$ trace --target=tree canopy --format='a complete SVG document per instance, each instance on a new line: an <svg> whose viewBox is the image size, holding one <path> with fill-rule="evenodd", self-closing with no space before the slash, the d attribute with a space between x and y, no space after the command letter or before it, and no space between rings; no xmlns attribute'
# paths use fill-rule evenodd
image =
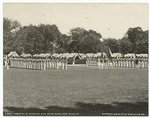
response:
<svg viewBox="0 0 150 118"><path fill-rule="evenodd" d="M18 21L9 19L7 18L3 18L3 54L7 54L11 51L15 51L20 54L25 53L35 54L44 53L74 53L72 52L79 53L95 53L103 51L101 49L102 43L99 38L103 38L101 34L91 29L87 31L83 28L80 27L72 28L69 32L70 35L63 34L60 32L58 27L54 24L53 25L47 24L40 24L37 26L32 25L24 26L22 27L20 23ZM148 53L148 29L147 31L143 31L140 27L137 27L133 28L129 28L126 33L124 37L120 39L110 38L104 39L103 46L104 44L104 50L108 47L110 48L113 53L115 53L119 52L123 54L130 53Z"/></svg>
<svg viewBox="0 0 150 118"><path fill-rule="evenodd" d="M15 40L14 37L16 36L16 32L21 28L21 25L18 21L9 19L7 18L3 18L3 50L4 54L8 54L12 49L13 51L13 44ZM18 36L17 38L19 38Z"/></svg>

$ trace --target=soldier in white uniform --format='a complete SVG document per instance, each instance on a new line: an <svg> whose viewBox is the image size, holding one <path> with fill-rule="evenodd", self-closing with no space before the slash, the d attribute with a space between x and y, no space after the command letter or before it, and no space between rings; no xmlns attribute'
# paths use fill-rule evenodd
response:
<svg viewBox="0 0 150 118"><path fill-rule="evenodd" d="M126 60L127 64L126 62L126 67L129 67L129 58L127 56Z"/></svg>
<svg viewBox="0 0 150 118"><path fill-rule="evenodd" d="M135 68L138 69L139 67L139 61L136 55L135 62Z"/></svg>
<svg viewBox="0 0 150 118"><path fill-rule="evenodd" d="M98 60L98 65L97 63L98 66L99 71L100 69L100 65L101 65L100 61L100 57Z"/></svg>
<svg viewBox="0 0 150 118"><path fill-rule="evenodd" d="M56 69L59 69L59 59L57 58L55 59L56 65Z"/></svg>
<svg viewBox="0 0 150 118"><path fill-rule="evenodd" d="M144 68L144 59L142 55L141 60L141 67Z"/></svg>
<svg viewBox="0 0 150 118"><path fill-rule="evenodd" d="M68 64L67 58L65 58L65 70L67 70L67 62Z"/></svg>
<svg viewBox="0 0 150 118"><path fill-rule="evenodd" d="M100 58L100 69L102 69L103 71L104 67L104 59L102 58Z"/></svg>
<svg viewBox="0 0 150 118"><path fill-rule="evenodd" d="M120 67L122 67L122 57L120 57Z"/></svg>
<svg viewBox="0 0 150 118"><path fill-rule="evenodd" d="M9 60L10 62L9 58L6 58L6 65L8 71L9 69Z"/></svg>
<svg viewBox="0 0 150 118"><path fill-rule="evenodd" d="M86 66L88 66L88 58L86 58Z"/></svg>
<svg viewBox="0 0 150 118"><path fill-rule="evenodd" d="M113 61L111 59L109 62L109 68L107 69L113 69Z"/></svg>
<svg viewBox="0 0 150 118"><path fill-rule="evenodd" d="M146 57L143 58L144 62L144 67L146 67L146 60L147 62Z"/></svg>
<svg viewBox="0 0 150 118"><path fill-rule="evenodd" d="M46 62L44 57L43 60L43 70L46 70Z"/></svg>
<svg viewBox="0 0 150 118"><path fill-rule="evenodd" d="M53 60L49 59L49 68L52 68L52 61Z"/></svg>
<svg viewBox="0 0 150 118"><path fill-rule="evenodd" d="M107 63L107 59L104 57L103 61L103 65L104 69L108 69Z"/></svg>
<svg viewBox="0 0 150 118"><path fill-rule="evenodd" d="M7 65L7 57L2 58L4 59L4 63L6 67Z"/></svg>
<svg viewBox="0 0 150 118"><path fill-rule="evenodd" d="M62 57L62 68L64 71L64 59Z"/></svg>
<svg viewBox="0 0 150 118"><path fill-rule="evenodd" d="M132 67L134 68L135 67L134 58L131 59Z"/></svg>

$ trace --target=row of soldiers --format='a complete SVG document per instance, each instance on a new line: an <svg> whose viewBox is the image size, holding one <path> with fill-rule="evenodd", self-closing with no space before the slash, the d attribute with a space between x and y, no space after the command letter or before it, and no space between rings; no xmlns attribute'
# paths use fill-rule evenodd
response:
<svg viewBox="0 0 150 118"><path fill-rule="evenodd" d="M89 66L97 66L102 65L107 68L114 66L115 67L127 67L132 68L136 67L141 68L148 67L148 59L146 58L113 58L111 62L108 58L90 58L92 59L88 58L86 61L86 65Z"/></svg>
<svg viewBox="0 0 150 118"><path fill-rule="evenodd" d="M98 66L99 70L102 69L102 70L105 69L113 69L113 65L111 61L107 58L103 59L104 58L96 58L94 59L87 59L86 62L86 66Z"/></svg>
<svg viewBox="0 0 150 118"><path fill-rule="evenodd" d="M30 59L16 58L11 58L9 59L10 65L11 67L22 68L28 69L41 70L45 70L50 68L59 69L67 70L67 66L68 62L67 59L34 59L28 58Z"/></svg>
<svg viewBox="0 0 150 118"><path fill-rule="evenodd" d="M127 67L132 68L136 67L141 68L148 67L148 59L144 58L120 58L118 59L113 59L113 66L116 67Z"/></svg>
<svg viewBox="0 0 150 118"><path fill-rule="evenodd" d="M99 58L97 63L99 70L102 69L102 70L105 69L113 69L113 64L112 63L108 58L104 59L100 58L100 60Z"/></svg>

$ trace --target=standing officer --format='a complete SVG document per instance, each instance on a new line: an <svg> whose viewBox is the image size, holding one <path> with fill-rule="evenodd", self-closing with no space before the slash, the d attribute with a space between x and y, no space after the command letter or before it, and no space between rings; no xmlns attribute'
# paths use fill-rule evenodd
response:
<svg viewBox="0 0 150 118"><path fill-rule="evenodd" d="M65 62L64 65L65 63L64 67L65 65L65 70L67 70L67 62L68 64L67 58L65 58Z"/></svg>
<svg viewBox="0 0 150 118"><path fill-rule="evenodd" d="M136 55L135 62L135 66L137 70L139 67L139 61Z"/></svg>
<svg viewBox="0 0 150 118"><path fill-rule="evenodd" d="M99 57L98 59L98 63L97 63L99 71L100 69L100 64L101 66L100 59Z"/></svg>

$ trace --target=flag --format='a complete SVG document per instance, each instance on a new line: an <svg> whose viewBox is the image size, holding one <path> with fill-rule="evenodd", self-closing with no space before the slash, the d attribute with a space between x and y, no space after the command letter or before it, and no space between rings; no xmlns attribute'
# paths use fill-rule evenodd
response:
<svg viewBox="0 0 150 118"><path fill-rule="evenodd" d="M107 45L105 52L109 60L112 62L112 53L109 47Z"/></svg>
<svg viewBox="0 0 150 118"><path fill-rule="evenodd" d="M112 53L109 47L109 52L112 58L113 53L112 55Z"/></svg>

